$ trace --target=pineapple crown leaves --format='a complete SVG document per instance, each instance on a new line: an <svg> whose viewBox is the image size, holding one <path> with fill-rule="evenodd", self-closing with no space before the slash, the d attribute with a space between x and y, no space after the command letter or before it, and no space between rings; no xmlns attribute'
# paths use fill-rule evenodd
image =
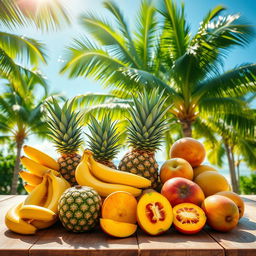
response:
<svg viewBox="0 0 256 256"><path fill-rule="evenodd" d="M120 140L120 134L118 134L117 129L117 122L112 122L109 114L103 118L101 122L97 121L95 117L91 116L91 121L88 125L89 131L90 129L90 134L85 134L88 136L89 140L88 144L90 149L94 154L94 158L99 161L110 161L115 157L119 150L121 145L118 143Z"/></svg>
<svg viewBox="0 0 256 256"><path fill-rule="evenodd" d="M129 111L131 118L129 121L128 134L128 142L134 149L155 152L163 141L165 131L168 129L168 119L165 118L167 112L169 108L164 108L167 98L163 96L164 92L163 90L160 94L158 89L154 89L149 93L145 90L137 96L139 97L133 97L133 106L131 103L131 107Z"/></svg>
<svg viewBox="0 0 256 256"><path fill-rule="evenodd" d="M48 128L50 137L52 138L54 142L58 152L62 154L69 154L76 153L81 145L83 141L81 135L82 137L82 126L79 125L83 116L78 112L73 112L72 109L74 100L70 101L66 101L62 108L58 104L56 100L52 96L52 100L50 104L50 102L46 102L46 107L49 113L48 118Z"/></svg>

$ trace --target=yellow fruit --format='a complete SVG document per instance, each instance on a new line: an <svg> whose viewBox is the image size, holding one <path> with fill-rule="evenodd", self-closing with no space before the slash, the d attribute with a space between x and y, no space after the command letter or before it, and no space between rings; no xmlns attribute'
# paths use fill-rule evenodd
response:
<svg viewBox="0 0 256 256"><path fill-rule="evenodd" d="M194 179L200 174L207 171L216 171L216 172L218 171L214 168L208 165L200 165L196 167L194 169L193 167L194 175Z"/></svg>
<svg viewBox="0 0 256 256"><path fill-rule="evenodd" d="M225 177L217 172L213 171L207 171L200 174L195 178L194 182L198 184L201 188L203 191L205 195L205 197L207 197L217 193L221 191L227 191L229 190L229 186L228 182Z"/></svg>
<svg viewBox="0 0 256 256"><path fill-rule="evenodd" d="M108 234L114 237L118 237L122 238L124 237L128 237L132 235L136 232L137 228L137 225L129 223L115 221L113 220L100 218L100 224L103 231Z"/></svg>
<svg viewBox="0 0 256 256"><path fill-rule="evenodd" d="M33 147L26 145L24 145L23 148L24 151L27 156L36 162L42 165L51 169L53 169L57 171L59 170L59 166L58 162L53 159L53 158L41 151Z"/></svg>
<svg viewBox="0 0 256 256"><path fill-rule="evenodd" d="M87 150L84 152L89 155L89 160L91 168L90 169L92 174L97 178L105 182L119 184L127 185L139 188L143 188L150 187L151 185L151 181L145 178L131 173L120 171L118 171L100 163L94 160L94 159L91 152Z"/></svg>
<svg viewBox="0 0 256 256"><path fill-rule="evenodd" d="M43 201L45 196L46 196L47 190L47 178L48 177L44 176L42 183L36 186L33 190L27 197L24 202L24 205L37 205L42 206Z"/></svg>
<svg viewBox="0 0 256 256"><path fill-rule="evenodd" d="M27 169L32 173L41 177L47 172L50 168L44 166L38 163L31 159L24 156L21 157L21 162L26 169Z"/></svg>
<svg viewBox="0 0 256 256"><path fill-rule="evenodd" d="M53 194L53 190L52 179L48 177L47 180L48 181L47 188L47 193L45 202L43 206L47 208L48 208L48 207L52 200Z"/></svg>
<svg viewBox="0 0 256 256"><path fill-rule="evenodd" d="M30 224L34 226L38 229L45 229L52 226L53 225L57 222L57 219L53 219L55 220L47 221L33 220Z"/></svg>
<svg viewBox="0 0 256 256"><path fill-rule="evenodd" d="M21 218L24 219L35 219L45 221L50 221L55 219L56 218L56 214L54 212L47 208L36 205L23 205L20 209L18 213Z"/></svg>
<svg viewBox="0 0 256 256"><path fill-rule="evenodd" d="M8 228L14 232L21 234L35 234L37 229L37 228L21 219L18 213L23 204L23 202L21 203L11 207L8 211L5 216L5 223Z"/></svg>
<svg viewBox="0 0 256 256"><path fill-rule="evenodd" d="M33 191L36 186L33 186L29 184L24 184L24 187L25 189L29 194Z"/></svg>
<svg viewBox="0 0 256 256"><path fill-rule="evenodd" d="M141 194L141 190L140 189L125 185L106 183L101 181L95 178L91 173L88 164L89 156L86 154L84 154L82 160L79 164L76 169L75 176L77 181L79 185L84 186L88 186L93 188L98 192L100 196L106 197L107 196L113 192L118 191L124 191L129 192L133 195L135 196L139 196Z"/></svg>
<svg viewBox="0 0 256 256"><path fill-rule="evenodd" d="M23 181L24 181L30 184L31 185L35 186L38 185L42 182L42 177L40 177L32 173L25 171L20 171L19 174Z"/></svg>
<svg viewBox="0 0 256 256"><path fill-rule="evenodd" d="M57 177L55 173L51 171L46 175L51 179L52 183L52 187L53 189L52 196L53 194L52 199L49 204L47 208L51 210L56 213L58 212L58 203L59 199L63 193L66 189L70 188L70 185L59 173Z"/></svg>

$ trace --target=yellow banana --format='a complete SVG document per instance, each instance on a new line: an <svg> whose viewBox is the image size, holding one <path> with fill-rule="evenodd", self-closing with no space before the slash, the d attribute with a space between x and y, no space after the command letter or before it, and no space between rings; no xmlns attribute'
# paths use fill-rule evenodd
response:
<svg viewBox="0 0 256 256"><path fill-rule="evenodd" d="M115 170L96 161L94 159L92 155L89 155L89 160L91 168L90 169L93 175L97 178L105 182L133 186L139 188L143 188L150 187L151 185L151 181L141 176L126 172L120 171ZM85 153L88 152L87 150Z"/></svg>
<svg viewBox="0 0 256 256"><path fill-rule="evenodd" d="M57 220L58 219L53 219L55 220L47 221L33 220L30 224L34 226L38 229L45 229L55 224Z"/></svg>
<svg viewBox="0 0 256 256"><path fill-rule="evenodd" d="M33 190L27 197L24 202L24 205L37 205L42 206L42 204L47 192L47 178L48 177L44 176L42 181L41 184L37 185Z"/></svg>
<svg viewBox="0 0 256 256"><path fill-rule="evenodd" d="M50 168L44 166L25 156L22 156L21 158L21 162L25 168L29 170L32 173L38 176L42 177Z"/></svg>
<svg viewBox="0 0 256 256"><path fill-rule="evenodd" d="M45 202L43 206L47 208L48 208L49 205L52 200L53 194L53 189L52 182L51 178L47 177L48 184L47 188L48 186L46 198Z"/></svg>
<svg viewBox="0 0 256 256"><path fill-rule="evenodd" d="M14 232L21 234L35 234L37 229L37 228L32 225L21 219L18 213L23 204L23 202L14 206L9 209L5 216L5 223L8 228Z"/></svg>
<svg viewBox="0 0 256 256"><path fill-rule="evenodd" d="M35 186L28 184L24 184L24 187L26 191L30 194L34 189L36 186Z"/></svg>
<svg viewBox="0 0 256 256"><path fill-rule="evenodd" d="M79 164L76 169L75 176L77 181L79 185L93 187L101 196L105 197L109 195L111 193L117 191L124 191L129 192L135 196L139 196L141 194L141 190L140 189L125 185L106 183L99 180L98 180L91 174L88 163L88 157L90 157L86 154L84 154L82 160Z"/></svg>
<svg viewBox="0 0 256 256"><path fill-rule="evenodd" d="M30 184L31 185L35 186L41 183L42 182L42 178L32 173L25 171L20 171L19 174L20 176L23 180L24 181Z"/></svg>
<svg viewBox="0 0 256 256"><path fill-rule="evenodd" d="M47 208L51 210L57 214L58 210L58 203L59 199L65 190L70 187L70 185L59 173L58 176L51 171L46 175L50 178L51 178L53 190L52 195L53 193L52 199Z"/></svg>
<svg viewBox="0 0 256 256"><path fill-rule="evenodd" d="M19 216L23 219L35 219L45 221L50 221L55 219L56 218L56 214L54 212L47 208L36 205L23 205L19 210Z"/></svg>
<svg viewBox="0 0 256 256"><path fill-rule="evenodd" d="M42 165L51 169L53 169L57 171L59 170L59 166L58 162L48 155L41 151L33 147L26 145L24 145L23 148L24 151L27 156L36 162Z"/></svg>

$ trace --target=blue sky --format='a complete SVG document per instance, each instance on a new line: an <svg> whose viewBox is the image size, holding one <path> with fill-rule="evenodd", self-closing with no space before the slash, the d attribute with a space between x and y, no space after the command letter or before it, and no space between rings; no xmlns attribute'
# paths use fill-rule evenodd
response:
<svg viewBox="0 0 256 256"><path fill-rule="evenodd" d="M64 54L66 46L70 45L73 39L81 35L86 35L86 31L79 23L79 15L84 12L91 10L100 15L109 15L102 5L103 0L60 0L65 4L70 14L72 20L72 24L54 32L44 33L32 28L20 29L15 33L37 39L46 44L48 55L48 65L42 66L41 70L48 79L51 92L56 91L61 92L69 97L88 92L97 92L108 91L101 87L99 83L87 78L82 78L68 79L67 75L60 75L59 71L65 60ZM239 13L252 24L256 26L255 16L256 16L256 0L248 0L244 1L238 0L185 0L185 10L187 18L191 26L192 33L196 32L200 22L210 9L220 4L226 6L229 14ZM229 54L224 67L226 70L243 63L256 62L256 39L247 48L236 48ZM140 4L140 0L116 0L132 28L134 29L136 14ZM49 143L45 141L37 144L38 147L49 150ZM159 153L159 158L164 159L163 153ZM36 139L33 139L33 145ZM155 0L156 4L159 1ZM177 3L182 2L177 0Z"/></svg>

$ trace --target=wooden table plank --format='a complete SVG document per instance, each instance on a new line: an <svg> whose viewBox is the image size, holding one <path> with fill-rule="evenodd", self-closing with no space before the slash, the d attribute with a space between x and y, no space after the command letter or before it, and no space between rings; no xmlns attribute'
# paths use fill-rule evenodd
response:
<svg viewBox="0 0 256 256"><path fill-rule="evenodd" d="M10 198L15 197L15 195L0 195L0 202L4 200L6 200Z"/></svg>
<svg viewBox="0 0 256 256"><path fill-rule="evenodd" d="M193 235L184 235L179 233L173 229L172 227L170 231L162 235L156 237L147 235L141 231L138 232L138 241L140 253L141 256L170 256L168 255L175 256L224 256L224 251L222 247L213 239L206 233L202 231L197 234Z"/></svg>
<svg viewBox="0 0 256 256"><path fill-rule="evenodd" d="M40 239L31 247L30 252L30 256L53 256L58 255L87 256L101 256L105 255L118 256L138 256L138 249L137 240L135 235L131 237L122 239L114 239L109 236L105 234L100 230L97 230L91 233L82 233L78 234L67 232L62 226L59 222L55 227L50 229L40 237Z"/></svg>
<svg viewBox="0 0 256 256"><path fill-rule="evenodd" d="M224 233L214 231L208 228L207 231L225 250L226 256L251 256L256 255L256 217L255 213L256 209L256 196L244 196L245 206L245 213L243 218L239 222L238 226L230 232Z"/></svg>
<svg viewBox="0 0 256 256"><path fill-rule="evenodd" d="M8 230L4 223L4 221L5 215L8 209L13 205L22 201L26 197L22 196L15 196L10 198L9 198L0 202L0 224L1 222L0 229L0 256L25 256L29 255L29 249L38 239L41 234L40 235L40 231L37 235L28 236L24 235L19 235Z"/></svg>

